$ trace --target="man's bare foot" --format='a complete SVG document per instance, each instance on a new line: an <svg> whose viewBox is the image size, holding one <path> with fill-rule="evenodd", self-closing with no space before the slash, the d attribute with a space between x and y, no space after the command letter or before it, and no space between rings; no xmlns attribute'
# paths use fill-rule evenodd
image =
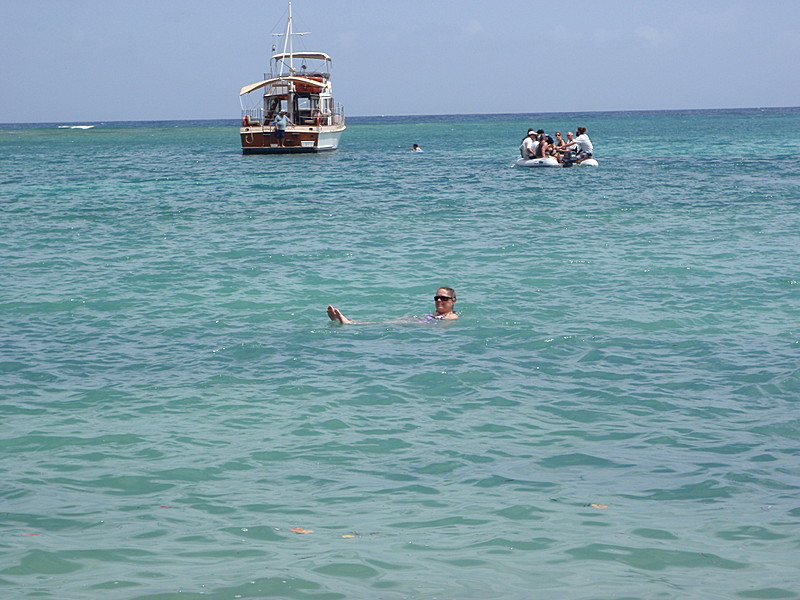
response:
<svg viewBox="0 0 800 600"><path fill-rule="evenodd" d="M332 321L336 321L345 325L352 322L342 314L340 310L328 304L327 313L329 317Z"/></svg>

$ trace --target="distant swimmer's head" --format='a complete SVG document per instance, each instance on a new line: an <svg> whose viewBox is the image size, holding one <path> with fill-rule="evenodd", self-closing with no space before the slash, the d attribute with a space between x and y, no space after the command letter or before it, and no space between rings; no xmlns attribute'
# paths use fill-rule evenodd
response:
<svg viewBox="0 0 800 600"><path fill-rule="evenodd" d="M434 297L436 312L441 315L448 314L453 312L454 305L457 299L455 289L448 287L440 287L437 291Z"/></svg>

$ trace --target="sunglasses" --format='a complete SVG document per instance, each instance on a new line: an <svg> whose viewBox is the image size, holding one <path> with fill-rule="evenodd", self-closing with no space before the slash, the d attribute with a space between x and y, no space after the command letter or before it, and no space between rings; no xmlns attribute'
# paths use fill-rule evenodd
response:
<svg viewBox="0 0 800 600"><path fill-rule="evenodd" d="M434 301L440 301L444 302L454 300L454 298L447 296L443 296L438 295L434 296Z"/></svg>

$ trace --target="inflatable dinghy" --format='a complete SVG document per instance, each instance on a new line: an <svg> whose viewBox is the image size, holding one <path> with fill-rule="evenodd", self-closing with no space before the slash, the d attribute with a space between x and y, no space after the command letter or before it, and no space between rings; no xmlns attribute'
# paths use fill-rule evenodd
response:
<svg viewBox="0 0 800 600"><path fill-rule="evenodd" d="M583 166L599 166L599 165L596 159L592 158L587 159L579 163L566 163L568 162L560 163L553 157L546 157L544 158L520 158L516 160L515 165L517 167L560 167Z"/></svg>
<svg viewBox="0 0 800 600"><path fill-rule="evenodd" d="M520 158L515 162L515 166L520 167L561 167L562 165L553 157L547 157L543 158Z"/></svg>

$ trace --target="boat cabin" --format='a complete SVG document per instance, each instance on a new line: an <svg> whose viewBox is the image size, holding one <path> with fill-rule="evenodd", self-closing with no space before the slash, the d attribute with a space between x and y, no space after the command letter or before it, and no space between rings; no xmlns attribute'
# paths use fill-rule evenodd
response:
<svg viewBox="0 0 800 600"><path fill-rule="evenodd" d="M301 52L291 54L281 53L271 56L272 72L265 75L263 81L243 87L239 96L244 96L260 89L264 90L259 106L248 108L243 107L243 124L251 126L268 126L281 110L286 110L292 122L296 125L333 125L338 111L331 94L330 73L331 58L323 52ZM310 71L307 64L312 61L319 63L316 69ZM295 69L294 60L302 61L300 68Z"/></svg>

